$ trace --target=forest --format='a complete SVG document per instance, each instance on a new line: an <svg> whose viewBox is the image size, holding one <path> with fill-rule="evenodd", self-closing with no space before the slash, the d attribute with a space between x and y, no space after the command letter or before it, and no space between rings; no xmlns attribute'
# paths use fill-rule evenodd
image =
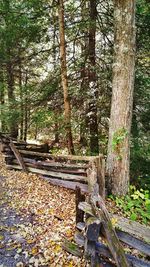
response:
<svg viewBox="0 0 150 267"><path fill-rule="evenodd" d="M120 181L124 180L120 194L126 193L129 179L129 167L130 169L130 181L139 187L148 188L150 183L149 172L150 149L149 144L149 117L150 113L149 102L149 50L150 36L149 32L150 10L149 0L138 0L130 5L128 0L124 4L119 1L94 1L90 0L72 1L50 1L44 0L38 1L30 0L26 1L8 0L2 0L0 4L0 127L1 133L9 133L11 137L26 141L30 139L49 144L52 152L57 154L66 153L80 155L93 155L104 154L107 159L107 170L110 176L116 176ZM124 46L124 52L120 49ZM115 188L114 193L118 194Z"/></svg>
<svg viewBox="0 0 150 267"><path fill-rule="evenodd" d="M49 267L96 266L139 267L150 267L150 250L150 106L149 102L150 90L150 53L150 0L4 0L0 0L0 214L0 267Z"/></svg>

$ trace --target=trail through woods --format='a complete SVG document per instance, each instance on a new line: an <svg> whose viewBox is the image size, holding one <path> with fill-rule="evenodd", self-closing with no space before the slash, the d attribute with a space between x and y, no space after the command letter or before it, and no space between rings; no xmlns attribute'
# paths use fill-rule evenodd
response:
<svg viewBox="0 0 150 267"><path fill-rule="evenodd" d="M0 155L0 267L4 267L43 266L47 267L60 266L68 267L75 266L86 266L83 260L69 254L62 249L61 245L64 238L72 240L74 236L75 224L75 196L73 191L50 185L48 182L37 176L32 174L26 174L22 172L12 171L7 171L2 155Z"/></svg>

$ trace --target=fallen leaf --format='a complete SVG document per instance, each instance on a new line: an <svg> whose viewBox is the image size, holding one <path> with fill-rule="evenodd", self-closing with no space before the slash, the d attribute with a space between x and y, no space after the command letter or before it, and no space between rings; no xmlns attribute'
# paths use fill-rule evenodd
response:
<svg viewBox="0 0 150 267"><path fill-rule="evenodd" d="M111 217L111 222L114 228L117 224L118 220L118 219L114 217L112 219Z"/></svg>
<svg viewBox="0 0 150 267"><path fill-rule="evenodd" d="M16 265L16 267L24 267L24 263L22 262L18 262Z"/></svg>
<svg viewBox="0 0 150 267"><path fill-rule="evenodd" d="M57 253L61 251L61 246L60 245L56 245L54 249L54 253Z"/></svg>
<svg viewBox="0 0 150 267"><path fill-rule="evenodd" d="M2 235L0 235L0 241L4 240L4 236Z"/></svg>
<svg viewBox="0 0 150 267"><path fill-rule="evenodd" d="M33 247L31 250L32 255L36 255L38 252L38 248L37 247Z"/></svg>
<svg viewBox="0 0 150 267"><path fill-rule="evenodd" d="M28 239L27 242L28 244L32 244L35 243L36 240L34 239Z"/></svg>

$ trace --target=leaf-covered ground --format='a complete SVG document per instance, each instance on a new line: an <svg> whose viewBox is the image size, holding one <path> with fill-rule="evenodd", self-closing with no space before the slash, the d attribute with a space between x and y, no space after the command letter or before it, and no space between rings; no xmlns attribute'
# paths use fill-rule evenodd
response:
<svg viewBox="0 0 150 267"><path fill-rule="evenodd" d="M73 191L59 187L50 185L48 182L37 176L31 173L27 174L15 171L8 171L5 166L2 156L0 154L0 267L4 267L41 266L49 267L58 266L68 267L75 266L86 266L84 260L71 255L64 251L61 246L64 238L72 240L74 236L75 226L75 196Z"/></svg>

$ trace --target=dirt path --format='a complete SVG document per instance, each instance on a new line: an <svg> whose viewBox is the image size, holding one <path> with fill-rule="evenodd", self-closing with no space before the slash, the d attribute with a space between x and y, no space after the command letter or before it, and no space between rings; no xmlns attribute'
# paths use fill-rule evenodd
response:
<svg viewBox="0 0 150 267"><path fill-rule="evenodd" d="M24 266L29 267L35 266L36 267L41 266L46 267L61 266L65 267L78 266L86 266L83 260L73 256L62 250L61 245L64 238L73 239L75 222L75 204L74 193L73 191L51 185L46 181L35 175L12 171L7 171L4 164L3 160L1 160L0 167L0 267L20 267Z"/></svg>
<svg viewBox="0 0 150 267"><path fill-rule="evenodd" d="M16 211L12 209L9 205L11 198L8 196L4 186L5 181L6 177L0 177L0 230L0 266L9 266L14 267L19 265L21 266L21 262L28 263L29 258L28 260L25 256L25 254L20 254L18 250L22 247L23 251L31 249L27 243L24 237L18 233L19 226L23 223L24 225L28 225L30 222L29 218L24 218L16 213ZM20 264L17 265L18 261Z"/></svg>

